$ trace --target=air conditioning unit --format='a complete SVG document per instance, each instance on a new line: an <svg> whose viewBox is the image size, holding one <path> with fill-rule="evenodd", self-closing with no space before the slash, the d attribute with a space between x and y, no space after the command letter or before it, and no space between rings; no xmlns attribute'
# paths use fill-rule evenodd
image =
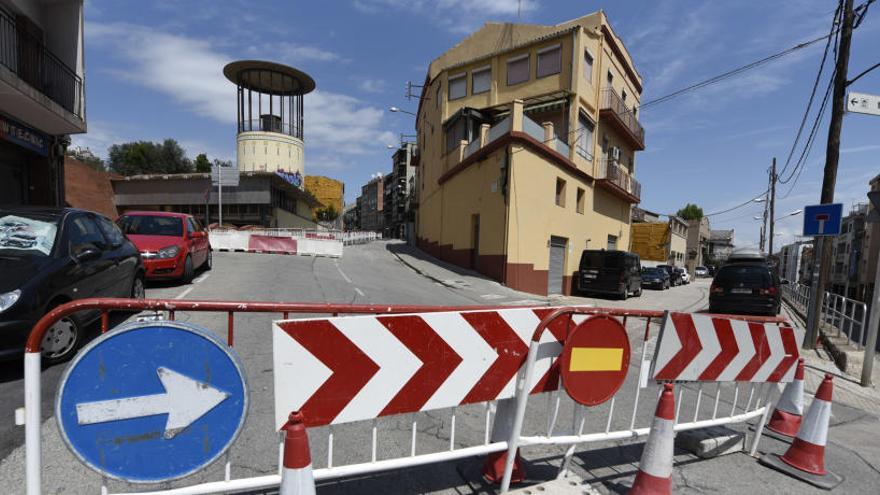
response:
<svg viewBox="0 0 880 495"><path fill-rule="evenodd" d="M618 162L620 159L621 155L621 151L619 147L613 146L611 149L611 157L613 161Z"/></svg>

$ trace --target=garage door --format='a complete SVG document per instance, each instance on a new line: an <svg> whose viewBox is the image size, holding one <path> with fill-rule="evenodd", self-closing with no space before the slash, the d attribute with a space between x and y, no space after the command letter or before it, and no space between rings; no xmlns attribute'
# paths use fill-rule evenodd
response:
<svg viewBox="0 0 880 495"><path fill-rule="evenodd" d="M548 278L548 294L562 294L564 269L565 265L565 258L567 239L561 237L551 236L550 241L550 256Z"/></svg>

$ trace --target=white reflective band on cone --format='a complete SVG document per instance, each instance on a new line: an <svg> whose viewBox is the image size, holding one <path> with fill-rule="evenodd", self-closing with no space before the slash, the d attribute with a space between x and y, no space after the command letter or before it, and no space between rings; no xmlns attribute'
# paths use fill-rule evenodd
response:
<svg viewBox="0 0 880 495"><path fill-rule="evenodd" d="M279 495L316 495L313 472L311 463L305 467L296 469L284 468L282 472L282 478L279 490Z"/></svg>
<svg viewBox="0 0 880 495"><path fill-rule="evenodd" d="M644 448L639 469L646 473L659 478L669 478L672 474L672 458L674 450L674 421L655 417L650 434Z"/></svg>
<svg viewBox="0 0 880 495"><path fill-rule="evenodd" d="M813 403L802 420L801 426L796 436L802 440L818 446L825 446L827 441L827 433L831 411L831 403L820 399L814 399Z"/></svg>
<svg viewBox="0 0 880 495"><path fill-rule="evenodd" d="M793 414L799 415L803 415L803 405L804 385L802 380L795 380L786 386L779 400L776 405L776 409Z"/></svg>

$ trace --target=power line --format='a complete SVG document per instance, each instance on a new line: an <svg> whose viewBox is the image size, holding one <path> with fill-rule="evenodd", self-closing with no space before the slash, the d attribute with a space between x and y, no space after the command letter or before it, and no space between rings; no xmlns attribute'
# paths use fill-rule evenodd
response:
<svg viewBox="0 0 880 495"><path fill-rule="evenodd" d="M754 197L742 203L730 208L706 214L704 214L704 217L717 216L728 212L733 211L746 206L752 203L757 199L765 197L769 189L766 190Z"/></svg>
<svg viewBox="0 0 880 495"><path fill-rule="evenodd" d="M647 108L667 101L695 90L711 85L760 66L782 57L790 54L823 40L828 38L832 35L829 34L804 42L782 51L759 60L731 70L703 81L699 82L666 95L644 103L639 107L643 110Z"/></svg>
<svg viewBox="0 0 880 495"><path fill-rule="evenodd" d="M847 85L849 85L853 83L860 78L873 70L879 67L880 67L880 62L877 63L856 76L852 79L848 81L847 80Z"/></svg>

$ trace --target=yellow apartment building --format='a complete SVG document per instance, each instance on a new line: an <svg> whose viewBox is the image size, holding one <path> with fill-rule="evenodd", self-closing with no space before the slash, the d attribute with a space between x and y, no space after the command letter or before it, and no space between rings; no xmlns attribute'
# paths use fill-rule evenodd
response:
<svg viewBox="0 0 880 495"><path fill-rule="evenodd" d="M667 264L684 268L686 261L688 230L688 223L679 217L671 216L668 222L651 222L633 223L631 227L631 238L630 251L639 255L644 264Z"/></svg>
<svg viewBox="0 0 880 495"><path fill-rule="evenodd" d="M644 149L644 130L636 118L642 86L631 58L602 11L556 25L488 23L430 63L417 114L416 126L421 153L418 174L419 207L416 226L419 246L435 256L464 267L470 267L513 288L537 294L571 294L582 249L628 249L631 207L640 200L640 185L635 179L635 153Z"/></svg>

